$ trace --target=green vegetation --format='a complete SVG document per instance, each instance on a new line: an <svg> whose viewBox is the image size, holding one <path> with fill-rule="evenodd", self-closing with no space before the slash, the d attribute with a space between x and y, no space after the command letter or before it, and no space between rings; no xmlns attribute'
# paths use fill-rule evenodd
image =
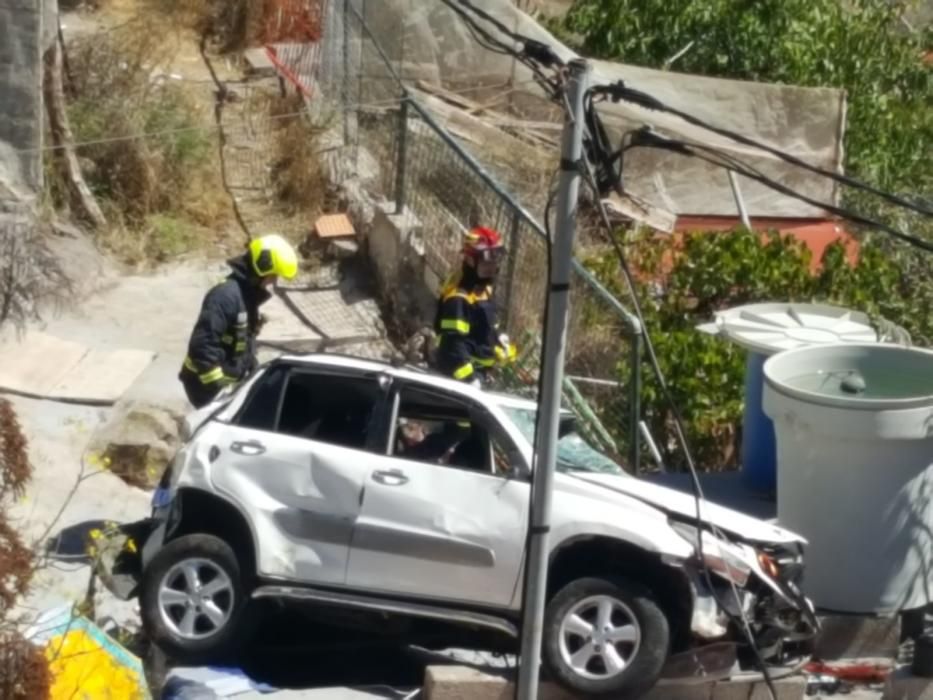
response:
<svg viewBox="0 0 933 700"><path fill-rule="evenodd" d="M586 54L645 66L718 77L846 89L847 99L846 171L890 191L932 199L933 163L929 156L933 132L933 72L923 58L933 43L930 27L910 32L900 18L910 4L901 0L700 0L577 0L568 15L553 28ZM643 238L630 249L644 278L653 282L642 286L648 324L663 368L686 420L699 463L707 469L734 467L738 460L744 356L738 348L695 331L696 325L709 320L716 310L759 301L827 301L857 309L907 328L916 345L933 345L933 258L879 234L861 233L858 263L850 266L840 245L827 249L819 274L811 275L810 251L795 241L738 231L730 233L694 233L673 245L669 239ZM876 198L848 191L843 198L846 205L933 240L931 220L880 204ZM670 414L653 381L646 381L643 396L651 428L666 452L673 447ZM588 263L623 299L626 295L614 258L593 253ZM629 411L621 396L617 406L603 409L607 416ZM681 461L675 450L667 455L673 464Z"/></svg>
<svg viewBox="0 0 933 700"><path fill-rule="evenodd" d="M928 312L930 298L913 296L911 279L877 247L866 248L852 266L841 243L830 246L823 255L821 271L811 274L811 250L790 236L764 235L739 229L729 232L699 232L672 239L646 236L629 243L629 250L637 275L647 323L664 373L687 424L687 433L699 464L710 470L732 468L738 465L744 370L744 351L733 344L697 331L696 326L711 319L715 311L753 302L780 300L803 302L819 300L867 312L873 319L903 321L916 343L929 344L933 339L933 323ZM646 421L659 442L668 464L682 464L682 456L672 441L672 415L652 377L644 382L642 397ZM615 255L593 251L585 262L615 294L624 299L627 292L619 276ZM613 405L601 406L602 415L617 418L611 424L623 442L622 430L630 417L626 393L620 392ZM599 335L599 314L589 316L587 334ZM624 357L615 371L622 381L627 381L629 357Z"/></svg>

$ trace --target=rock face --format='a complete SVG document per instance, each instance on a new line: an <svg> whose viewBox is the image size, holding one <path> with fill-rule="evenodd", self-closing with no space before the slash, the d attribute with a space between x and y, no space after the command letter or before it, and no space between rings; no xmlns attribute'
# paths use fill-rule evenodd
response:
<svg viewBox="0 0 933 700"><path fill-rule="evenodd" d="M92 438L89 450L91 466L98 462L131 485L146 489L153 489L158 482L165 467L173 457L180 444L179 433L181 417L164 408L140 403L118 407L110 420Z"/></svg>

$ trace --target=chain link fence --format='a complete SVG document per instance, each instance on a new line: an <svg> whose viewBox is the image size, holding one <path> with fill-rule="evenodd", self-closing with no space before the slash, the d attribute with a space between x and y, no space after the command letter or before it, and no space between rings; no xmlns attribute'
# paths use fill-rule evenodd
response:
<svg viewBox="0 0 933 700"><path fill-rule="evenodd" d="M431 79L430 69L414 60L406 35L406 15L388 2L360 0L322 0L323 30L313 67L291 68L292 74L312 76L302 83L308 88L311 113L331 119L331 132L339 136L342 159L351 161L387 214L406 216L417 233L405 241L422 266L433 294L458 263L463 231L476 224L494 227L503 235L508 250L495 291L506 332L519 348L519 361L498 379L502 389L532 397L537 395L538 368L545 310L548 261L547 232L500 182L501 167L490 167L481 159L490 152L482 142L456 137L406 84ZM575 261L563 396L565 406L576 414L581 430L595 445L637 470L640 459L639 436L640 335L637 320L579 264ZM541 209L551 181L547 176L522 199ZM519 145L499 161L520 163L524 153ZM417 6L419 12L431 12L429 4ZM556 151L550 154L552 168L558 160ZM377 26L380 42L370 29ZM398 276L410 273L400 266ZM410 282L399 278L399 287Z"/></svg>

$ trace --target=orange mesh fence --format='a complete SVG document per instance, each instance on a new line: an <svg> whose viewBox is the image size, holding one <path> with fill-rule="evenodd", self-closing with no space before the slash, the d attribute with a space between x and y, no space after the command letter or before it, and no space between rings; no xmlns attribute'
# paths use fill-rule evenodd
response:
<svg viewBox="0 0 933 700"><path fill-rule="evenodd" d="M262 21L259 39L265 45L284 42L318 42L322 36L323 0L264 0Z"/></svg>

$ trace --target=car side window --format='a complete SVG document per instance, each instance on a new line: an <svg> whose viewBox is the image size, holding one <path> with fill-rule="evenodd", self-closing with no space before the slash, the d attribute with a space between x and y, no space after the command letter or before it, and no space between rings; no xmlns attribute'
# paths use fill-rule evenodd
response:
<svg viewBox="0 0 933 700"><path fill-rule="evenodd" d="M399 395L394 434L389 455L409 460L452 467L489 474L508 474L510 467L510 451L498 436L498 431L491 425L492 419L471 408L468 404L417 388L403 387Z"/></svg>
<svg viewBox="0 0 933 700"><path fill-rule="evenodd" d="M369 376L350 377L294 369L288 376L276 431L288 435L356 449L365 449L378 421L378 408L384 393L377 378Z"/></svg>
<svg viewBox="0 0 933 700"><path fill-rule="evenodd" d="M234 421L238 426L259 430L274 431L282 391L287 373L287 368L283 366L275 366L268 369L251 389L250 394Z"/></svg>

